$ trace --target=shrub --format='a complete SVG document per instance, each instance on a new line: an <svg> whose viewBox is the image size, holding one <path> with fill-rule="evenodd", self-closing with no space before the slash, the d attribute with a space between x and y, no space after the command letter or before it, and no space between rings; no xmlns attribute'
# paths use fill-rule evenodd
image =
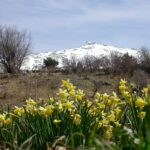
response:
<svg viewBox="0 0 150 150"><path fill-rule="evenodd" d="M58 65L58 61L57 61L54 59L50 57L49 57L45 59L44 60L44 66L47 68L54 68Z"/></svg>
<svg viewBox="0 0 150 150"><path fill-rule="evenodd" d="M148 73L150 73L150 51L148 49L144 48L143 47L139 53L139 56L140 68Z"/></svg>
<svg viewBox="0 0 150 150"><path fill-rule="evenodd" d="M73 56L69 59L65 58L64 60L63 58L63 67L67 74L68 73L76 73L77 71L78 61L76 57Z"/></svg>
<svg viewBox="0 0 150 150"><path fill-rule="evenodd" d="M110 62L108 58L106 57L99 58L99 57L92 56L86 55L88 56L85 56L81 59L77 59L76 57L72 57L69 59L64 59L63 62L64 69L69 73L76 73L89 72L93 72L102 70L107 73L108 71L109 66L110 68Z"/></svg>
<svg viewBox="0 0 150 150"><path fill-rule="evenodd" d="M139 69L135 71L134 72L131 80L135 83L138 89L140 89L147 85L148 83L149 78L147 73L144 71Z"/></svg>
<svg viewBox="0 0 150 150"><path fill-rule="evenodd" d="M87 55L85 56L81 59L77 59L76 57L72 57L69 59L64 59L63 62L64 69L69 73L74 73L91 72L103 71L105 74L109 74L111 73L115 75L122 74L132 75L134 70L137 69L138 66L137 59L132 56L131 56L127 53L123 55L121 55L117 53L111 53L110 57L106 56L100 57L91 56Z"/></svg>
<svg viewBox="0 0 150 150"><path fill-rule="evenodd" d="M131 56L127 53L123 55L115 54L117 53L112 53L110 58L111 60L111 69L113 74L125 74L132 75L133 71L136 69L137 69L138 65L136 58L135 58L132 56Z"/></svg>
<svg viewBox="0 0 150 150"><path fill-rule="evenodd" d="M129 73L127 74L132 75L132 73L133 73L136 68L137 70L137 66L138 66L136 58L135 58L132 56L131 56L127 53L125 54L121 57L121 65L120 63L121 67L121 72L124 73Z"/></svg>

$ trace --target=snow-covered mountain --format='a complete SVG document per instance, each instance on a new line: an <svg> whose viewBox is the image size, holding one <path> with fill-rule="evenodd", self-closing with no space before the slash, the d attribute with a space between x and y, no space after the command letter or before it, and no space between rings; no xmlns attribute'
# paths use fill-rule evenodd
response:
<svg viewBox="0 0 150 150"><path fill-rule="evenodd" d="M57 60L59 63L58 67L62 67L63 66L62 61L65 58L69 59L72 57L74 57L78 59L82 59L83 57L88 55L89 56L97 56L95 57L109 56L110 54L114 52L120 54L128 53L129 55L136 56L138 51L134 49L125 48L121 48L113 46L108 45L104 45L96 43L87 42L87 43L79 48L68 49L51 52L35 54L28 55L25 59L25 60L21 68L23 70L34 70L42 67L43 65L43 60L48 57L51 57Z"/></svg>

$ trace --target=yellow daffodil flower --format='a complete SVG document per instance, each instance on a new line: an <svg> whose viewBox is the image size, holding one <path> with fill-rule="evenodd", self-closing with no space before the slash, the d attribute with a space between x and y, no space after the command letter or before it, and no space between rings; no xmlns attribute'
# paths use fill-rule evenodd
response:
<svg viewBox="0 0 150 150"><path fill-rule="evenodd" d="M144 99L143 99L139 97L140 98L137 98L136 102L135 100L135 105L140 108L142 108L147 104Z"/></svg>
<svg viewBox="0 0 150 150"><path fill-rule="evenodd" d="M54 119L53 122L54 124L58 124L62 121L60 120Z"/></svg>
<svg viewBox="0 0 150 150"><path fill-rule="evenodd" d="M142 120L145 118L146 114L146 112L142 112L144 111L138 113L138 117Z"/></svg>
<svg viewBox="0 0 150 150"><path fill-rule="evenodd" d="M81 122L81 116L79 114L75 114L74 117L73 122L77 125L79 125Z"/></svg>
<svg viewBox="0 0 150 150"><path fill-rule="evenodd" d="M30 99L28 100L26 100L27 105L35 106L37 104L34 100Z"/></svg>
<svg viewBox="0 0 150 150"><path fill-rule="evenodd" d="M6 125L10 125L12 121L10 120L12 119L8 118L4 120L4 124Z"/></svg>

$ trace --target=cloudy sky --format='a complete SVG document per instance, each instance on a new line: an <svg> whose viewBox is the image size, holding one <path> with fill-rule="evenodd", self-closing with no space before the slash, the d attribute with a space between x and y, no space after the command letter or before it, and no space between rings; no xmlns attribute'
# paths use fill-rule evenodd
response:
<svg viewBox="0 0 150 150"><path fill-rule="evenodd" d="M33 42L32 51L35 52L44 52L52 50L57 50L67 48L71 48L78 47L82 45L87 41L96 42L100 43L105 44L115 45L120 47L139 48L143 46L150 48L150 0L0 0L0 25L13 25L17 26L19 30L25 29L31 33Z"/></svg>

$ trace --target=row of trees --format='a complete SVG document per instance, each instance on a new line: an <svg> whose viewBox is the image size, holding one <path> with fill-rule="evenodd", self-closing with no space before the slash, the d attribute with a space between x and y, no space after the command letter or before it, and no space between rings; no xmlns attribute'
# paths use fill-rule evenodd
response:
<svg viewBox="0 0 150 150"><path fill-rule="evenodd" d="M139 50L138 58L137 56L136 58L128 54L128 53L121 55L117 53L113 53L109 56L99 57L89 56L85 56L83 59L79 60L74 57L73 57L70 59L64 59L63 61L63 65L65 70L70 73L91 72L98 71L102 71L106 74L115 74L113 75L120 74L127 74L132 75L135 70L139 69L143 70L148 73L150 73L150 51L144 48L142 48L140 52Z"/></svg>

